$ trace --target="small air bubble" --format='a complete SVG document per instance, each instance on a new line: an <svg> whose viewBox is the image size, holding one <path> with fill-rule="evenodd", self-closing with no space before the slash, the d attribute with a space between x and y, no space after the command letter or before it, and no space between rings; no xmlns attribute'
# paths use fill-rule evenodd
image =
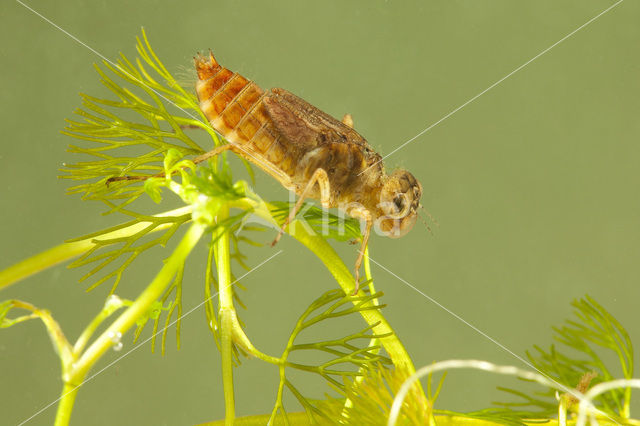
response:
<svg viewBox="0 0 640 426"><path fill-rule="evenodd" d="M119 351L122 349L123 345L121 341L122 336L121 332L117 331L117 332L110 331L108 334L109 339L110 339L113 344L113 350L115 351Z"/></svg>
<svg viewBox="0 0 640 426"><path fill-rule="evenodd" d="M122 299L117 296L118 295L113 294L108 297L105 302L105 309L107 309L111 307L120 307L122 304Z"/></svg>

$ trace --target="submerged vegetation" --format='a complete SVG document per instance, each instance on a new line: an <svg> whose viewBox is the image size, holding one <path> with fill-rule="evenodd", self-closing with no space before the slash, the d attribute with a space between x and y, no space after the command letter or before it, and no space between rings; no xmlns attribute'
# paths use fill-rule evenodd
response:
<svg viewBox="0 0 640 426"><path fill-rule="evenodd" d="M232 424L235 417L233 372L244 355L264 360L266 368L276 368L280 379L271 413L249 419L244 424L302 424L387 425L397 393L417 371L398 337L382 313L381 292L375 289L366 256L365 263L366 278L359 293L353 296L354 277L326 240L342 242L361 238L357 221L336 216L311 206L285 230L314 253L333 275L339 287L322 294L307 307L297 307L301 314L280 356L262 353L244 332L237 306L243 306L235 290L243 277L279 254L258 263L243 255L243 244L258 245L254 234L269 226L277 229L289 213L290 203L264 201L244 180L234 180L225 154L197 166L188 158L208 151L189 136L192 128L201 129L215 147L224 142L209 125L199 109L195 95L181 87L157 57L143 32L137 43L138 58L133 62L122 54L117 63L105 62L95 68L114 99L101 99L82 93L82 106L62 132L85 143L70 146L70 151L92 159L65 166L63 178L79 182L68 191L82 195L82 199L103 201L109 213L128 217L122 224L72 240L0 272L0 289L54 264L74 259L72 267L90 268L82 278L90 290L107 285L105 305L75 342L70 342L49 312L17 299L0 303L0 327L10 327L29 319L42 319L61 361L63 386L55 424L68 425L76 394L97 361L109 348L121 349L123 336L130 331L139 340L148 325L151 331L152 350L156 347L158 337L163 354L168 330L174 324L178 346L182 319L182 278L186 260L200 241L208 245L206 274L202 278L204 315L221 354L226 416L222 423ZM435 407L439 393L448 391L443 375L436 385L429 374L425 388L418 382L408 390L395 424L476 423L524 424L545 421L562 421L568 415L577 414L582 395L594 386L616 378L633 378L633 351L630 338L614 317L588 296L573 303L576 317L555 330L557 343L547 349L537 346L527 356L537 375L558 386L540 391L502 388L513 399L481 411L458 413ZM152 281L134 300L123 300L115 294L126 281L127 268L141 253L157 245L164 246L172 239L180 240ZM630 413L631 387L620 387L597 395L586 409L601 422L636 424ZM359 316L364 322L358 329L344 327L342 335L315 341L300 338L301 332L322 327L331 319L340 321ZM313 374L326 382L327 399L315 401L296 385L291 370ZM178 197L183 207L151 215L138 211L137 200L147 196L159 205L165 196ZM284 394L293 395L304 412L285 409ZM606 350L618 357L620 368L615 370L604 361ZM151 176L145 180L109 181L114 176ZM100 325L117 316L98 336L94 336ZM316 363L300 360L322 359ZM236 276L240 268L248 271Z"/></svg>

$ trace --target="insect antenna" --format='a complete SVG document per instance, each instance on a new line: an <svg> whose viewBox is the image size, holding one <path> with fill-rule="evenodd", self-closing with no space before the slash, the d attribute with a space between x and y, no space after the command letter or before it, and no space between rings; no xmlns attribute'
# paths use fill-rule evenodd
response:
<svg viewBox="0 0 640 426"><path fill-rule="evenodd" d="M422 204L419 205L420 208L430 221L437 226L439 226L439 224L431 214L426 210ZM418 211L418 216L427 229L432 236L433 234L432 230L426 219L421 216Z"/></svg>

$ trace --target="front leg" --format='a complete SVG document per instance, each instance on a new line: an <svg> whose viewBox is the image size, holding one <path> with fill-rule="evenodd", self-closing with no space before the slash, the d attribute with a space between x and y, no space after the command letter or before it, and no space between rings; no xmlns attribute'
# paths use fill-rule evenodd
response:
<svg viewBox="0 0 640 426"><path fill-rule="evenodd" d="M357 294L359 290L359 272L368 242L373 222L372 214L366 209L362 207L358 207L351 210L349 213L353 217L365 220L365 229L364 233L358 254L355 264L354 270L355 282L355 287L353 295Z"/></svg>
<svg viewBox="0 0 640 426"><path fill-rule="evenodd" d="M320 189L321 198L320 199L323 206L328 208L330 205L330 186L328 176L325 170L321 168L316 169L311 178L300 195L294 207L280 229L279 233L271 244L272 247L280 240L285 229L293 220L316 183L317 183Z"/></svg>

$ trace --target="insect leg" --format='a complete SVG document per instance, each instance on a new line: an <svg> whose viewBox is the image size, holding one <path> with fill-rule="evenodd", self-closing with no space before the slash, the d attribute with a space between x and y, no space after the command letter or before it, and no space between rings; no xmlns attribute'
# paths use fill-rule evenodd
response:
<svg viewBox="0 0 640 426"><path fill-rule="evenodd" d="M353 295L357 294L359 290L359 272L362 262L364 255L365 249L367 246L373 222L373 219L370 212L364 208L360 208L351 210L349 214L353 216L365 220L365 229L363 237L355 264L354 270L355 282L355 287Z"/></svg>
<svg viewBox="0 0 640 426"><path fill-rule="evenodd" d="M330 202L330 191L328 175L324 169L318 167L313 174L308 183L300 195L294 207L280 229L279 233L271 244L272 247L279 241L283 234L286 227L291 223L302 206L309 193L317 182L320 189L321 195L320 199L323 206L328 207Z"/></svg>
<svg viewBox="0 0 640 426"><path fill-rule="evenodd" d="M230 143L228 144L218 146L212 150L193 159L193 163L197 164L215 156L216 156L223 152L227 150L233 150L234 145Z"/></svg>

